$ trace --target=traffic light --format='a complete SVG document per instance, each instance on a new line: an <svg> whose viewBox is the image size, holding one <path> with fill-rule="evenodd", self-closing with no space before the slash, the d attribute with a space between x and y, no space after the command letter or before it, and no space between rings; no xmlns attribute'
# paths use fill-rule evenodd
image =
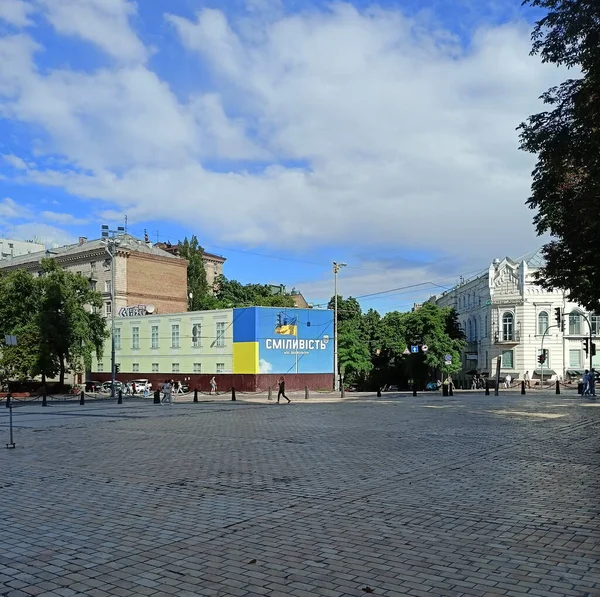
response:
<svg viewBox="0 0 600 597"><path fill-rule="evenodd" d="M562 308L558 307L554 309L555 313L555 318L557 325L560 329L562 331L564 331L564 319L562 313Z"/></svg>
<svg viewBox="0 0 600 597"><path fill-rule="evenodd" d="M540 354L538 357L538 363L543 365L544 364L546 359L544 354Z"/></svg>
<svg viewBox="0 0 600 597"><path fill-rule="evenodd" d="M596 354L596 345L593 341L591 344L591 356L595 356Z"/></svg>
<svg viewBox="0 0 600 597"><path fill-rule="evenodd" d="M118 373L120 372L120 364L115 364L115 372Z"/></svg>
<svg viewBox="0 0 600 597"><path fill-rule="evenodd" d="M585 340L582 340L583 349L587 357L589 353L589 340L587 339L583 339Z"/></svg>

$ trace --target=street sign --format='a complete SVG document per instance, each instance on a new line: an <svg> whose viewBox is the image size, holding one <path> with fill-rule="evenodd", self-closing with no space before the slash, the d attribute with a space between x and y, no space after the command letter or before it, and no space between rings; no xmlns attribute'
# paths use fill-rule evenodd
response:
<svg viewBox="0 0 600 597"><path fill-rule="evenodd" d="M428 346L425 344L421 346L422 353L423 351L424 353L428 351Z"/></svg>
<svg viewBox="0 0 600 597"><path fill-rule="evenodd" d="M404 355L409 355L410 353L409 349L407 348L405 348L405 350L403 352Z"/></svg>
<svg viewBox="0 0 600 597"><path fill-rule="evenodd" d="M418 353L419 351L419 347L418 345L414 345L412 346L411 347L411 353Z"/></svg>
<svg viewBox="0 0 600 597"><path fill-rule="evenodd" d="M449 360L445 360L445 365L447 365L447 366L451 365L452 361L451 359Z"/></svg>
<svg viewBox="0 0 600 597"><path fill-rule="evenodd" d="M445 355L444 359L447 364L450 364L452 361L452 356L448 354L446 355Z"/></svg>

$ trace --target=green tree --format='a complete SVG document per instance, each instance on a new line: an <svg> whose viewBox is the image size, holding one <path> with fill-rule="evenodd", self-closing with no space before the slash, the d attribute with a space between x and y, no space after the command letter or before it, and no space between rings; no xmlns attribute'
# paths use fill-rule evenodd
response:
<svg viewBox="0 0 600 597"><path fill-rule="evenodd" d="M244 285L235 280L230 280L220 275L215 282L215 296L217 308L257 306L290 308L295 306L293 299L289 294L273 294L272 289L269 285L259 284L248 284Z"/></svg>
<svg viewBox="0 0 600 597"><path fill-rule="evenodd" d="M519 127L522 150L537 154L538 159L533 174L532 193L527 203L531 209L538 210L533 220L539 235L550 233L554 239L542 248L545 265L538 273L538 283L548 289L560 288L568 291L569 298L592 311L600 311L600 242L598 219L600 211L600 86L600 3L596 0L525 0L524 4L547 10L546 15L537 22L532 34L532 54L539 54L544 62L575 69L580 76L571 78L547 91L542 98L548 109L531 117Z"/></svg>
<svg viewBox="0 0 600 597"><path fill-rule="evenodd" d="M187 274L187 280L188 302L190 310L201 310L215 308L215 301L212 290L207 281L204 259L204 249L200 245L196 236L194 234L189 241L187 237L178 246L180 256L188 261Z"/></svg>

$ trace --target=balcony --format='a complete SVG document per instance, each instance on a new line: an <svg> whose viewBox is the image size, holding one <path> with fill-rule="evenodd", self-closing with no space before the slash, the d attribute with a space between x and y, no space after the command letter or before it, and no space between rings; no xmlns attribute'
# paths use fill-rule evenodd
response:
<svg viewBox="0 0 600 597"><path fill-rule="evenodd" d="M494 344L505 345L517 345L520 341L520 332L518 331L511 334L503 334L495 331L493 338Z"/></svg>

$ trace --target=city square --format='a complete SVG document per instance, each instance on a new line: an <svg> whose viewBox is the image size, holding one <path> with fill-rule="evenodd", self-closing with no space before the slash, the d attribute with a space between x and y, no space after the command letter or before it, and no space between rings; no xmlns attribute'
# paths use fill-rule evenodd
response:
<svg viewBox="0 0 600 597"><path fill-rule="evenodd" d="M600 566L598 562L598 429L600 414L597 403L572 392L559 395L534 391L524 396L508 391L496 396L464 391L443 399L439 394L349 394L345 397L290 394L293 404L277 404L263 395L241 394L235 403L226 395L196 403L179 398L172 407L141 400L72 402L16 403L13 412L15 450L0 451L3 522L0 528L0 593L3 597L136 596L297 596L423 595L600 596ZM2 449L8 440L8 408L0 411Z"/></svg>

